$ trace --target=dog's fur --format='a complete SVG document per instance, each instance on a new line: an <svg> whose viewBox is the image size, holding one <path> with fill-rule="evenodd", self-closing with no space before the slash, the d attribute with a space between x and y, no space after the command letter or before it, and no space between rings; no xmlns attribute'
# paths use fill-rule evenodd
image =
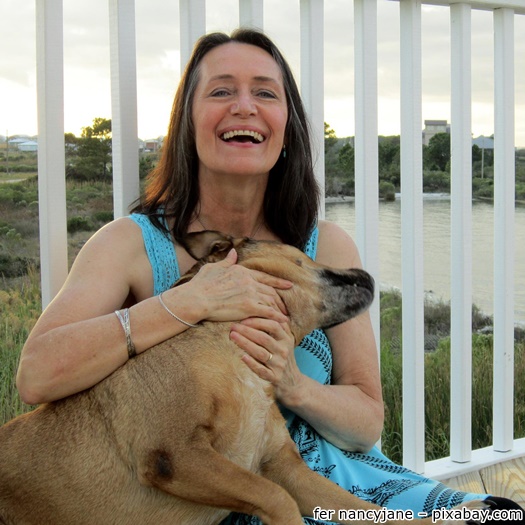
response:
<svg viewBox="0 0 525 525"><path fill-rule="evenodd" d="M93 388L57 402L47 404L0 427L0 523L8 525L82 525L183 524L216 525L231 511L256 515L269 525L302 525L301 515L311 516L315 507L330 509L376 509L310 470L304 463L288 433L274 398L272 387L241 363L241 352L229 339L230 324L206 322L137 356ZM193 235L183 241L192 255L203 262L221 260L233 245L238 249L238 264L291 280L294 288L279 291L289 312L292 331L297 341L316 327L328 327L355 316L368 307L373 298L373 279L363 270L332 270L318 265L296 249L278 243L235 240L214 232ZM341 521L357 525L361 522Z"/></svg>

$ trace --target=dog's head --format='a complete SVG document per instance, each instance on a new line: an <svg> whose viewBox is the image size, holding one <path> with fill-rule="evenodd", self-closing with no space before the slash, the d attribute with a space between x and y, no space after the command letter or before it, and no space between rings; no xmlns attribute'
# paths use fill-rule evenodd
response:
<svg viewBox="0 0 525 525"><path fill-rule="evenodd" d="M231 249L235 248L238 254L238 264L248 268L264 272L293 282L294 286L287 290L277 290L287 308L290 319L292 331L298 341L315 328L328 328L354 317L366 310L370 305L374 296L374 280L366 271L359 269L337 270L318 264L296 248L281 243L269 241L257 241L246 238L236 239L215 231L205 231L190 234L178 240L193 258L197 260L196 264L177 284L189 281L204 264L223 260Z"/></svg>

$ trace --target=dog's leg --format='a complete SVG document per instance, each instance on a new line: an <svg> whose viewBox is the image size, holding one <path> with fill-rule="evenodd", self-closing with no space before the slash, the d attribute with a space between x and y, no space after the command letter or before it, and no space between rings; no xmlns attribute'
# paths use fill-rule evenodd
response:
<svg viewBox="0 0 525 525"><path fill-rule="evenodd" d="M277 454L263 465L262 475L283 487L296 501L302 515L344 524L361 525L371 525L379 522L387 524L410 525L451 524L465 524L465 521L448 520L444 521L436 521L431 518L419 519L402 519L390 520L380 514L381 508L374 504L364 501L323 477L309 469L300 456L293 442L287 442ZM487 508L482 502L472 502L466 507L477 508ZM351 511L370 511L366 517L371 519L359 519L359 515ZM327 514L320 514L324 510ZM377 512L374 516L373 511Z"/></svg>
<svg viewBox="0 0 525 525"><path fill-rule="evenodd" d="M325 478L309 469L300 456L293 442L287 442L276 455L263 465L262 475L286 489L291 496L295 499L303 516L322 518L319 514L320 510L333 511L329 521L347 524L360 525L371 525L373 521L366 521L340 519L340 512L352 509L373 509L377 507L356 497ZM329 518L325 514L324 519Z"/></svg>
<svg viewBox="0 0 525 525"><path fill-rule="evenodd" d="M285 490L269 480L245 470L227 459L211 448L200 448L184 451L184 458L164 450L157 450L150 452L140 472L140 479L143 484L151 486L182 499L203 505L228 509L237 512L258 516L267 525L304 525L296 503Z"/></svg>

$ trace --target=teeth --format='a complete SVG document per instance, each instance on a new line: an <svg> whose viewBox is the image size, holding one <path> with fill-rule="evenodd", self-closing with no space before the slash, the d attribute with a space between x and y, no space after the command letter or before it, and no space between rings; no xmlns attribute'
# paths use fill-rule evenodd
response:
<svg viewBox="0 0 525 525"><path fill-rule="evenodd" d="M235 130L224 133L221 138L224 140L229 140L236 136L249 136L253 138L260 143L264 141L264 137L259 133L254 131L248 130Z"/></svg>

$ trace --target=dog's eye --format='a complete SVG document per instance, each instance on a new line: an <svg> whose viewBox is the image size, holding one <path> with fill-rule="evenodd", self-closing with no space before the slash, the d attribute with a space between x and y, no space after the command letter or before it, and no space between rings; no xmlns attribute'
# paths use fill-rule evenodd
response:
<svg viewBox="0 0 525 525"><path fill-rule="evenodd" d="M209 255L215 255L225 251L231 248L231 244L229 241L225 241L221 240L222 241L217 241L212 244L209 249Z"/></svg>
<svg viewBox="0 0 525 525"><path fill-rule="evenodd" d="M301 259L296 259L295 262L296 265L301 267L303 263Z"/></svg>

